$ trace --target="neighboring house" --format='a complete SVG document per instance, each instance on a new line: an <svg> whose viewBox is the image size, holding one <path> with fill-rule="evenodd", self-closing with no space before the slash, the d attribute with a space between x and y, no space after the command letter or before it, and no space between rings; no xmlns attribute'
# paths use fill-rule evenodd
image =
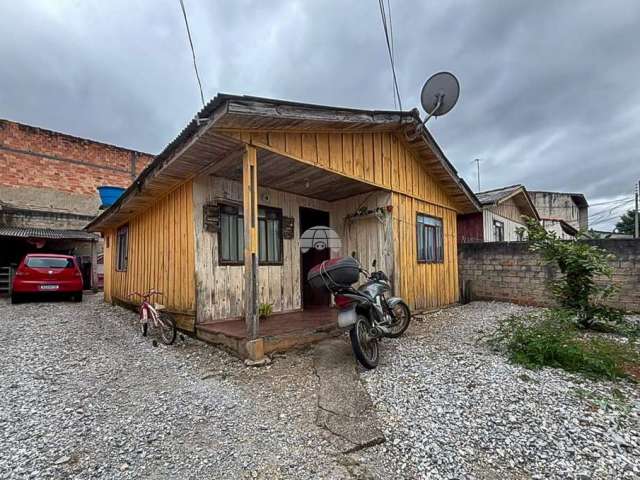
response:
<svg viewBox="0 0 640 480"><path fill-rule="evenodd" d="M512 185L510 186L478 193L476 195L482 207L481 212L458 216L458 243L486 242L522 241L524 237L525 222L526 218L540 219L524 185Z"/></svg>
<svg viewBox="0 0 640 480"><path fill-rule="evenodd" d="M555 233L558 238L566 240L572 240L576 238L580 230L577 229L570 223L561 218L550 218L541 218L541 222L543 226L547 231Z"/></svg>
<svg viewBox="0 0 640 480"><path fill-rule="evenodd" d="M315 339L317 331L335 323L328 294L311 289L305 278L309 269L330 256L354 254L368 270L373 261L390 276L395 294L403 296L414 310L453 303L459 300L456 233L456 215L480 211L477 200L421 123L417 112L365 111L221 94L214 98L144 171L120 199L87 227L90 232L102 232L105 238L104 292L107 302L129 303L128 292L156 288L165 293L161 301L176 317L180 327L207 341L224 344L242 355L260 356L246 345L263 345L265 353ZM323 238L318 248L308 248L306 240L312 227L336 232ZM271 303L276 314L263 323L257 317L257 305Z"/></svg>
<svg viewBox="0 0 640 480"><path fill-rule="evenodd" d="M570 193L539 191L529 191L529 195L535 206L539 214L551 231L561 232L568 237L571 237L570 229L564 229L562 222L569 225L574 231L588 231L588 204L584 195L579 193Z"/></svg>
<svg viewBox="0 0 640 480"><path fill-rule="evenodd" d="M8 289L11 266L16 265L26 253L43 252L71 254L80 257L86 286L91 285L92 256L96 256L101 248L99 237L82 230L87 223L95 218L99 211L99 202L96 187L102 185L127 187L135 177L152 158L150 155L11 121L0 120L0 291Z"/></svg>

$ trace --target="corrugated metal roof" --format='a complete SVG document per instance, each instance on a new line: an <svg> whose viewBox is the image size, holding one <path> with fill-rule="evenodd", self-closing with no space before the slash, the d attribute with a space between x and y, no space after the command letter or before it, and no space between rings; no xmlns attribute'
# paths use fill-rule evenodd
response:
<svg viewBox="0 0 640 480"><path fill-rule="evenodd" d="M169 143L166 148L149 163L136 179L119 198L116 202L85 227L88 230L96 231L107 218L119 210L128 199L143 190L146 181L170 162L173 155L191 140L197 138L197 134L204 126L217 121L214 116L218 109L223 117L232 101L240 104L248 102L261 103L265 106L270 106L277 111L286 107L296 107L304 109L307 118L312 119L319 115L318 111L338 112L342 121L348 121L350 116L361 117L367 117L366 123L375 124L378 116L396 116L398 126L404 121L411 121L412 126L417 124L422 131L421 138L436 155L448 175L474 211L481 209L476 197L463 179L459 177L455 169L445 156L422 122L416 109L410 112L366 110L318 105L257 97L225 94L220 93L205 105L195 117L187 125L174 140ZM257 107L256 114L265 118L273 116L263 108ZM297 121L303 119L304 115L298 117Z"/></svg>
<svg viewBox="0 0 640 480"><path fill-rule="evenodd" d="M61 230L42 228L28 228L16 227L0 226L0 237L28 238L51 239L67 239L74 240L97 241L99 237L83 230Z"/></svg>

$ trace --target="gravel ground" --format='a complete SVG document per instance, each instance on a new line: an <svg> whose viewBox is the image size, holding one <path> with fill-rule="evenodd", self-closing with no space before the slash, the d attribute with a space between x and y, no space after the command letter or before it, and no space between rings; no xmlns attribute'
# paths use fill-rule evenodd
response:
<svg viewBox="0 0 640 480"><path fill-rule="evenodd" d="M637 385L626 382L594 382L554 369L533 371L511 364L502 356L493 352L479 339L494 328L498 319L531 309L504 303L476 302L468 305L442 310L426 317L424 323L416 322L401 340L385 342L378 370L362 373L365 383L375 403L387 440L386 444L363 453L359 461L368 463L379 476L389 478L512 478L613 479L640 478L640 393Z"/></svg>
<svg viewBox="0 0 640 480"><path fill-rule="evenodd" d="M444 310L414 324L403 339L384 341L378 370L361 374L374 402L387 443L345 456L337 453L325 431L316 426L318 382L310 351L299 351L276 358L269 368L246 368L239 360L190 338L178 339L175 346L152 346L151 340L139 337L134 313L104 304L99 296L87 296L84 303L36 303L13 306L0 299L0 333L3 365L0 374L0 478L275 478L308 479L450 478L640 478L639 393L633 384L592 383L552 369L532 372L510 364L476 340L500 318L524 308L506 304L478 303Z"/></svg>
<svg viewBox="0 0 640 480"><path fill-rule="evenodd" d="M13 305L0 299L0 333L3 365L0 376L0 478L216 478L350 478L355 467L333 452L321 429L315 426L317 377L313 374L311 352L298 353L275 359L272 366L259 369L245 367L239 360L190 338L178 339L175 346L152 346L151 340L139 337L134 313L102 303L100 296L87 296L83 305L62 302Z"/></svg>

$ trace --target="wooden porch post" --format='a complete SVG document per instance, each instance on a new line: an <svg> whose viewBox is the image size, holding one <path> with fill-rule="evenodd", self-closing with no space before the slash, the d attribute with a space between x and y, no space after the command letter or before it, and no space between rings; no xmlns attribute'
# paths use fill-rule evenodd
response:
<svg viewBox="0 0 640 480"><path fill-rule="evenodd" d="M97 293L98 289L98 280L97 267L98 269L97 260L98 257L97 252L97 240L91 240L91 279L90 281L92 290Z"/></svg>
<svg viewBox="0 0 640 480"><path fill-rule="evenodd" d="M256 147L247 144L243 157L243 199L244 223L245 271L244 275L245 285L244 293L245 297L245 318L248 342L256 339L258 335L258 238L258 225L257 160Z"/></svg>

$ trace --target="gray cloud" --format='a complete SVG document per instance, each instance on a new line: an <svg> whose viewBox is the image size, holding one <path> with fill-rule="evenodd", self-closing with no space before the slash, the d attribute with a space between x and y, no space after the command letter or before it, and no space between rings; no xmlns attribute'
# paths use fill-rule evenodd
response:
<svg viewBox="0 0 640 480"><path fill-rule="evenodd" d="M520 182L532 189L583 191L593 203L631 196L633 180L640 177L640 67L637 51L640 3L634 1L460 2L391 2L399 79L404 108L417 106L420 86L431 73L446 68L461 79L462 95L458 106L447 116L430 122L429 128L469 185L475 185L473 158L482 158L483 189ZM6 2L0 17L2 74L0 78L0 116L151 152L159 152L201 107L178 1L135 2L51 1ZM186 0L207 98L220 91L367 108L393 108L392 83L376 2L334 1L265 2L256 0L213 2Z"/></svg>

